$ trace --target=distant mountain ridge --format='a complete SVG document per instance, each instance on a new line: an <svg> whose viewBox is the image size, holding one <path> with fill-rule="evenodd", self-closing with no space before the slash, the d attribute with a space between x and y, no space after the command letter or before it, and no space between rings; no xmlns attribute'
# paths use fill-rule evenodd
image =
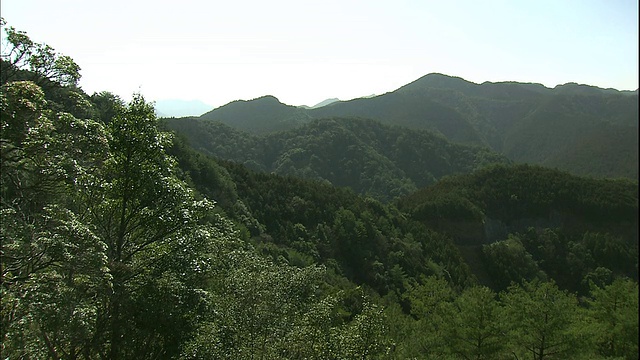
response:
<svg viewBox="0 0 640 360"><path fill-rule="evenodd" d="M326 99L317 104L312 106L308 106L304 105L298 107L300 107L306 109L313 109L318 108L329 105L336 102L340 101L340 99L336 98L328 98L330 99Z"/></svg>
<svg viewBox="0 0 640 360"><path fill-rule="evenodd" d="M311 118L304 109L297 107L281 103L278 99L273 96L268 95L251 100L237 100L210 111L199 117L204 120L213 120L221 122L237 129L257 134L277 131L289 129L311 120Z"/></svg>
<svg viewBox="0 0 640 360"><path fill-rule="evenodd" d="M350 117L372 119L385 124L402 126L412 129L426 129L441 135L453 142L488 147L517 162L524 162L559 168L575 174L602 177L638 177L638 92L599 88L594 86L569 83L550 88L534 83L504 82L486 82L478 84L456 77L433 73L424 76L391 92L376 96L345 101L334 101L324 107L304 108L284 104L271 95L247 101L235 101L202 115L200 119L219 121L236 129L256 134L264 134L296 128L316 119L336 117Z"/></svg>

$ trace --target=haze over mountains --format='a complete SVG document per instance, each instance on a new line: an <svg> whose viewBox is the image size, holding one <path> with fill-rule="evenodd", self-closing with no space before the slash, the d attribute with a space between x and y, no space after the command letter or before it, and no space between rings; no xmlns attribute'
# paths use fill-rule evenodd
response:
<svg viewBox="0 0 640 360"><path fill-rule="evenodd" d="M310 108L287 105L270 95L247 101L235 101L205 113L197 119L202 122L217 121L238 130L258 135L289 130L308 124L316 119L337 118L365 118L389 125L401 126L413 130L428 130L454 143L485 147L505 156L512 161L529 163L558 168L575 174L602 177L621 177L638 178L638 91L621 91L571 83L548 88L540 84L509 82L475 84L460 78L437 74L429 74L394 91L374 97L332 102L323 106Z"/></svg>
<svg viewBox="0 0 640 360"><path fill-rule="evenodd" d="M189 100L168 99L166 100L159 100L155 102L155 108L159 117L173 117L196 116L210 110L211 106L199 100Z"/></svg>

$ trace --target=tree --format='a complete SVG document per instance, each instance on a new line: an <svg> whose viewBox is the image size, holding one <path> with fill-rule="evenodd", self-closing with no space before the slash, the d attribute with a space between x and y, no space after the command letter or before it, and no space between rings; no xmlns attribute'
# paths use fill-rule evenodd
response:
<svg viewBox="0 0 640 360"><path fill-rule="evenodd" d="M3 85L1 96L1 195L0 200L2 220L0 226L2 236L0 257L1 263L2 339L3 353L10 357L26 357L73 358L89 352L100 296L108 290L110 277L107 269L104 244L78 216L68 208L72 203L73 185L82 177L92 172L91 166L101 159L106 150L106 138L102 127L93 121L78 119L67 113L54 113L48 109L42 89L33 83L21 81Z"/></svg>
<svg viewBox="0 0 640 360"><path fill-rule="evenodd" d="M115 117L119 110L125 106L125 102L118 96L106 91L101 91L103 92L95 93L90 97L90 101L92 102L96 112L96 118L104 124L109 124L111 120Z"/></svg>
<svg viewBox="0 0 640 360"><path fill-rule="evenodd" d="M157 129L153 107L137 94L131 103L118 108L108 128L95 121L78 119L67 113L55 113L48 108L42 89L33 83L17 81L2 86L1 108L2 149L1 246L2 334L3 353L10 357L55 358L136 358L178 355L182 344L197 324L197 315L204 300L201 291L209 266L210 249L216 239L223 239L225 233L232 233L221 218L210 213L213 204L206 200L197 200L191 190L176 176L174 160L164 152L171 138Z"/></svg>
<svg viewBox="0 0 640 360"><path fill-rule="evenodd" d="M49 82L53 82L63 86L76 86L81 76L80 73L80 68L73 59L68 56L57 54L51 46L45 44L33 42L25 32L16 30L14 27L6 27L6 21L2 19L1 24L6 34L6 42L2 47L3 50L1 54L2 64L2 75L0 79L2 84L15 80L19 80L21 76L26 77L20 80L29 80L33 81L40 86L47 86Z"/></svg>
<svg viewBox="0 0 640 360"><path fill-rule="evenodd" d="M534 360L541 360L549 358L573 358L584 349L582 345L584 340L575 330L579 327L578 304L576 297L561 290L552 282L532 281L534 282L525 282L522 286L516 285L510 286L507 292L502 294L502 299L505 309L507 318L511 320L509 336L513 343L513 353L520 357L530 353Z"/></svg>
<svg viewBox="0 0 640 360"><path fill-rule="evenodd" d="M5 277L2 290L2 312L3 352L6 356L61 359L83 357L90 358L92 353L92 340L96 333L95 327L103 298L110 288L110 276L107 266L104 244L83 224L70 211L53 206L46 208L44 219L37 224L36 241L29 245L38 249L39 255L44 260L24 278L19 278L10 273ZM11 251L12 260L17 260L16 253Z"/></svg>
<svg viewBox="0 0 640 360"><path fill-rule="evenodd" d="M297 268L273 263L256 255L253 250L238 247L225 249L214 262L218 265L212 271L208 289L209 307L210 311L205 314L204 320L197 332L197 336L188 343L182 356L186 358L235 358L248 359L252 358L271 359L280 358L300 344L291 342L292 338L289 334L294 334L302 325L302 315L308 312L311 304L315 303L315 292L324 270L317 267Z"/></svg>
<svg viewBox="0 0 640 360"><path fill-rule="evenodd" d="M336 339L339 344L339 349L337 358L352 359L369 359L386 354L390 351L391 345L386 338L386 330L383 308L375 304L365 301L362 312L358 314L354 317L353 321L346 325L346 331Z"/></svg>
<svg viewBox="0 0 640 360"><path fill-rule="evenodd" d="M358 288L351 298L344 292L322 294L319 288L325 275L324 267L313 266L301 268L277 263L258 256L251 247L238 244L221 250L213 261L217 266L212 270L207 291L208 310L194 336L185 346L182 355L184 359L216 358L227 359L333 359L356 358L368 359L384 353L388 350L382 309L369 301ZM346 304L351 300L361 303L360 309L352 309Z"/></svg>
<svg viewBox="0 0 640 360"><path fill-rule="evenodd" d="M199 233L198 222L210 212L213 204L206 200L197 200L185 183L177 178L175 171L175 161L164 152L171 139L169 135L158 130L154 107L136 94L131 102L117 111L107 128L109 136L109 154L102 164L98 173L83 178L79 186L80 194L78 209L84 218L95 230L96 235L105 243L112 289L99 316L100 353L112 359L137 357L142 354L165 353L178 353L178 345L189 330L190 324L166 324L149 322L139 315L156 302L160 285L171 293L194 285L193 275L203 272L197 258L207 256L206 241ZM170 302L174 312L196 311L185 306L194 299L181 303ZM142 343L158 345L152 349L140 347ZM176 261L189 250L188 260ZM179 323L180 315L172 318ZM187 268L171 265L177 263Z"/></svg>
<svg viewBox="0 0 640 360"><path fill-rule="evenodd" d="M6 34L6 43L2 45L3 50L1 54L1 66L2 74L0 78L1 80L1 84L4 84L14 77L18 70L27 66L28 64L28 59L35 45L31 39L27 36L25 32L16 30L12 27L6 28L6 22L4 18L0 18L0 26L3 27Z"/></svg>
<svg viewBox="0 0 640 360"><path fill-rule="evenodd" d="M449 319L449 315L450 307L455 295L448 283L444 280L432 276L427 278L423 277L420 284L409 287L406 297L410 304L410 314L418 320L419 350L422 355L437 358L442 357L447 355L449 351L449 346L444 332L445 324Z"/></svg>
<svg viewBox="0 0 640 360"><path fill-rule="evenodd" d="M592 298L589 302L588 313L593 322L596 343L600 354L609 357L621 357L625 359L637 359L638 353L638 284L631 280L619 278L614 280L612 284L601 287L592 284L591 294Z"/></svg>
<svg viewBox="0 0 640 360"><path fill-rule="evenodd" d="M487 265L487 270L491 275L498 289L503 290L507 288L512 282L519 283L536 279L546 279L545 273L540 270L537 263L523 245L519 237L510 234L508 239L483 246L482 251L483 259Z"/></svg>
<svg viewBox="0 0 640 360"><path fill-rule="evenodd" d="M497 359L502 355L505 347L505 340L506 326L502 308L496 298L496 294L488 288L483 286L474 286L464 290L454 301L447 321L443 322L444 329L443 333L448 340L450 349L452 353L464 359Z"/></svg>

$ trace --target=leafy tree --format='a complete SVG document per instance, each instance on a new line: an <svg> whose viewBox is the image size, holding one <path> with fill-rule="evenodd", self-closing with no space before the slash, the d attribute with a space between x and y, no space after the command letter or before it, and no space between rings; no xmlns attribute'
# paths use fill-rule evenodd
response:
<svg viewBox="0 0 640 360"><path fill-rule="evenodd" d="M169 324L160 328L161 324L145 322L141 324L139 318L140 311L144 314L154 301L157 288L148 289L148 282L158 278L177 281L167 290L178 291L183 286L195 286L189 278L201 271L197 263L185 264L186 268L180 269L170 265L167 259L175 259L179 253L190 249L194 261L199 257L206 256L205 240L198 235L198 222L212 209L212 204L205 200L196 200L190 189L175 176L175 160L166 155L165 150L170 140L169 135L158 131L153 106L145 101L142 96L136 94L131 102L119 110L107 127L109 135L109 155L102 165L99 173L88 177L80 184L81 198L78 205L87 210L82 214L94 228L96 233L105 243L110 273L112 277L112 290L107 299L98 326L101 331L102 343L108 346L99 351L111 358L125 358L138 356L145 352L177 352L181 337L188 333L190 324L186 324L172 328ZM157 344L158 349L144 349L137 347L139 343ZM173 311L192 311L177 303ZM150 326L146 333L134 330L142 326Z"/></svg>
<svg viewBox="0 0 640 360"><path fill-rule="evenodd" d="M214 262L218 265L212 270L207 293L209 311L205 315L193 338L186 345L182 354L182 358L279 359L293 359L306 358L313 359L372 358L387 351L386 331L381 308L371 303L360 293L354 300L364 303L357 310L348 305L351 298L345 292L324 295L319 291L325 272L323 268L315 266L300 268L274 262L257 256L250 247L244 249L236 247L223 250Z"/></svg>
<svg viewBox="0 0 640 360"><path fill-rule="evenodd" d="M91 166L104 157L107 141L102 126L90 120L80 120L67 113L54 113L48 109L42 89L31 82L12 82L2 86L1 103L1 145L2 167L1 203L2 219L0 226L2 233L1 246L2 336L3 352L9 356L30 357L72 358L90 353L101 296L108 291L110 278L106 265L105 245L75 212L71 211L73 188L77 180L92 172Z"/></svg>
<svg viewBox="0 0 640 360"><path fill-rule="evenodd" d="M49 207L43 223L38 224L37 240L30 244L32 248L38 248L40 256L44 261L24 279L15 277L11 272L6 275L2 290L2 313L3 353L7 356L45 358L76 358L80 356L90 359L92 352L92 340L96 333L96 324L101 305L100 299L109 291L111 278L108 270L104 244L91 231L70 212L54 207ZM12 241L8 247L12 250L16 242ZM16 259L14 251L8 251L12 258Z"/></svg>
<svg viewBox="0 0 640 360"><path fill-rule="evenodd" d="M77 85L80 78L80 67L68 56L57 54L53 48L46 44L36 43L31 40L25 32L16 30L14 27L6 27L6 21L2 19L1 24L6 34L6 42L2 47L2 72L1 83L4 84L10 81L18 80L22 77L27 76L29 77L20 79L33 81L40 86L46 86L49 82L53 82L63 86Z"/></svg>
<svg viewBox="0 0 640 360"><path fill-rule="evenodd" d="M65 358L86 357L133 358L177 355L183 342L196 323L194 317L203 298L196 290L202 286L207 268L212 232L199 223L210 213L213 204L205 200L196 200L191 190L176 176L174 160L164 153L171 137L157 130L153 107L137 95L129 105L120 107L108 127L90 120L80 120L67 113L56 113L49 109L42 89L30 82L10 82L2 87L2 293L2 333L4 352L10 356ZM207 223L214 224L221 222L217 217L209 217ZM163 321L148 321L156 317Z"/></svg>
<svg viewBox="0 0 640 360"><path fill-rule="evenodd" d="M118 96L106 91L101 91L103 92L95 93L89 98L96 112L96 118L104 124L108 124L114 118L121 108L125 106L125 102Z"/></svg>
<svg viewBox="0 0 640 360"><path fill-rule="evenodd" d="M638 354L638 284L628 279L618 278L612 284L601 287L592 284L591 298L589 302L588 313L593 322L596 343L600 354L609 357L618 357L626 359L636 359Z"/></svg>
<svg viewBox="0 0 640 360"><path fill-rule="evenodd" d="M508 239L483 246L482 250L484 260L486 264L488 272L492 275L492 279L497 289L504 290L512 283L520 283L537 279L546 280L546 275L539 268L536 262L523 245L519 237L510 234Z"/></svg>
<svg viewBox="0 0 640 360"><path fill-rule="evenodd" d="M375 304L369 302L365 302L362 312L354 317L353 321L346 325L346 332L338 338L339 348L337 358L364 359L369 359L376 358L389 352L390 346L386 337L386 330L384 318L383 308Z"/></svg>
<svg viewBox="0 0 640 360"><path fill-rule="evenodd" d="M314 295L314 288L321 273L320 269L312 267L301 269L291 267L272 265L258 258L243 260L233 257L238 260L217 286L212 289L218 293L213 294L216 314L213 319L217 332L208 336L213 336L214 343L220 343L217 356L244 358L277 358L290 344L286 342L287 336L294 326L299 326L299 315L307 311L308 304ZM249 261L245 264L239 264L238 261Z"/></svg>

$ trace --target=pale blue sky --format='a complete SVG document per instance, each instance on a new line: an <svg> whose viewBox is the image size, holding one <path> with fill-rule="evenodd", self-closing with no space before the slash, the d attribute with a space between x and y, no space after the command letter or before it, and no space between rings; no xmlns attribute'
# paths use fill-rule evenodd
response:
<svg viewBox="0 0 640 360"><path fill-rule="evenodd" d="M82 67L80 84L88 94L106 89L127 99L138 90L149 100L176 99L197 99L216 107L237 99L250 99L269 94L288 104L311 105L336 96L343 100L391 91L428 73L437 72L460 77L478 83L504 81L538 82L550 88L568 81L624 90L638 89L638 0L512 0L356 1L352 0L298 1L206 1L184 0L177 1L1 0L1 14L9 25L26 32L34 41L47 43L61 53L72 57Z"/></svg>

